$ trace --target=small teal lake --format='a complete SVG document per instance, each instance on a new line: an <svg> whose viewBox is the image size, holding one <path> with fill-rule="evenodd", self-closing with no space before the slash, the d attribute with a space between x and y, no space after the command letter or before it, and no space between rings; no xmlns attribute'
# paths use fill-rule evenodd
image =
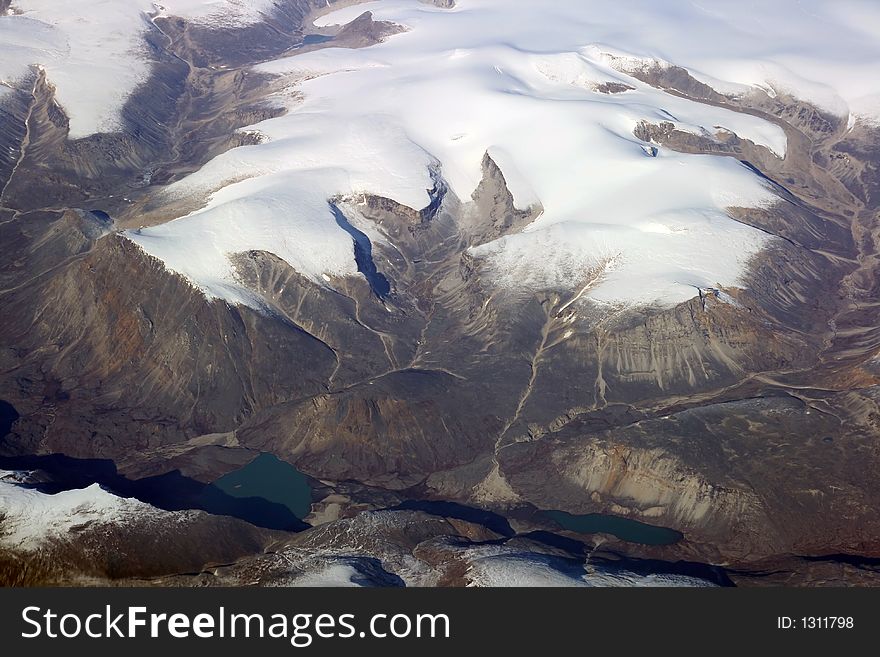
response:
<svg viewBox="0 0 880 657"><path fill-rule="evenodd" d="M560 511L544 511L544 515L552 520L566 530L584 534L590 534L601 533L610 534L624 541L648 545L668 545L678 542L684 536L679 532L669 528L651 525L623 517L603 514L593 514L575 515Z"/></svg>
<svg viewBox="0 0 880 657"><path fill-rule="evenodd" d="M333 37L324 35L316 34L310 34L304 36L301 46L315 45L318 44L328 42L333 40Z"/></svg>
<svg viewBox="0 0 880 657"><path fill-rule="evenodd" d="M268 453L263 453L243 468L229 473L214 482L214 486L228 495L237 498L259 498L284 506L298 518L302 519L309 514L311 505L311 488L306 477L291 465Z"/></svg>

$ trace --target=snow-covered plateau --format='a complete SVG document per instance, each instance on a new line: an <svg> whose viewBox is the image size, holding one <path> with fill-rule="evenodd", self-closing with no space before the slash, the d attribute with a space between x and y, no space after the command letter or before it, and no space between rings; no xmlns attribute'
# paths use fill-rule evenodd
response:
<svg viewBox="0 0 880 657"><path fill-rule="evenodd" d="M838 115L880 117L876 4L855 1L746 3L723 0L701 3L612 2L608 0L459 0L451 10L418 0L379 0L328 12L315 21L317 27L345 24L369 9L374 19L400 24L406 30L366 49L326 48L262 64L257 70L277 76L288 87L271 99L288 113L247 128L266 137L264 143L234 148L165 190L170 198L208 199L204 207L168 223L128 233L128 237L212 297L259 307L259 299L237 281L229 255L254 249L272 252L316 284L328 286L333 276L357 276L350 236L336 224L327 199L364 194L386 197L418 210L428 204L432 170L439 170L457 197L467 202L480 180L482 155L489 153L503 172L517 206L542 208L539 218L521 232L472 249L499 287L588 291L582 296L599 303L668 306L693 297L695 287L742 286L750 260L768 244L768 235L729 218L727 208L770 206L777 198L755 173L732 158L680 154L662 148L651 158L632 132L640 122L672 122L678 129L708 136L731 132L784 157L787 137L779 126L753 116L690 101L649 86L630 75L637 67L677 65L725 94L791 93ZM146 0L57 3L46 0L17 0L12 7L22 14L0 19L4 60L0 74L8 80L27 63L43 64L71 121L71 137L116 128L120 106L151 69L142 38L152 15L179 15L208 24L243 24L260 20L270 2L168 0L160 6Z"/></svg>
<svg viewBox="0 0 880 657"><path fill-rule="evenodd" d="M784 156L785 136L780 127L751 116L696 103L656 90L621 71L635 62L661 60L693 66L698 77L722 78L740 85L768 83L708 65L724 53L733 58L745 18L731 3L722 7L728 18L709 17L694 7L673 12L656 4L628 6L583 2L532 3L465 0L450 11L415 1L391 0L338 10L319 18L320 26L349 21L368 8L376 19L402 24L407 30L365 50L330 48L269 63L258 68L299 86L304 100L288 101L288 114L253 127L268 137L265 144L234 149L168 190L179 197L211 196L207 206L179 220L131 235L143 248L198 284L209 295L249 304L253 298L236 284L228 254L253 249L273 252L319 285L325 275L356 275L350 238L334 224L326 199L369 192L418 209L428 204L429 168L437 164L454 194L467 201L481 179L481 159L487 151L501 168L518 207L540 205L544 212L527 230L474 249L471 254L486 261L498 286L572 290L594 281L587 296L598 302L669 305L692 297L696 286L740 285L748 262L767 242L767 235L729 219L725 208L771 205L775 198L756 175L734 160L674 153L661 148L657 157L647 157L632 129L640 122L672 121L679 129L710 135L726 129ZM612 81L632 88L621 93L605 94L599 88ZM704 29L706 39L692 38Z"/></svg>

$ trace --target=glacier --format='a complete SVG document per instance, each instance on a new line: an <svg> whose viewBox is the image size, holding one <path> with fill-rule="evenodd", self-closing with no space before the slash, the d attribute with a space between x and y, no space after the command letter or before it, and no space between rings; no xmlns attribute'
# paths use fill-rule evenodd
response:
<svg viewBox="0 0 880 657"><path fill-rule="evenodd" d="M317 28L345 24L365 11L406 28L382 43L360 50L327 48L259 65L256 71L275 76L284 89L269 100L288 109L286 115L246 128L264 135L264 143L228 151L165 191L171 198L206 199L202 208L168 223L127 233L127 237L199 287L208 296L259 308L261 300L238 282L228 256L250 250L271 251L318 285L329 286L333 276L357 276L350 238L335 224L327 199L368 194L386 197L416 209L427 206L432 171L440 171L454 193L466 202L480 180L482 156L489 152L504 175L517 206L541 208L540 217L524 231L472 249L498 287L527 290L578 290L595 280L583 298L600 304L669 306L692 297L694 288L744 286L750 261L768 245L768 235L730 219L728 208L772 205L777 198L754 173L732 160L659 150L650 158L632 131L638 123L670 121L680 130L709 135L730 131L784 158L787 139L779 126L753 116L692 102L646 85L629 74L637 67L677 65L724 94L789 93L854 121L880 118L876 5L852 0L831 4L815 0L749 4L727 0L693 3L583 1L461 0L449 10L416 0L374 0L328 11L314 21ZM143 36L156 16L179 15L209 27L248 25L272 11L270 0L83 1L15 0L12 15L0 17L0 81L15 81L32 65L42 66L70 120L72 139L118 129L121 106L152 70ZM626 85L621 93L601 93L607 83Z"/></svg>
<svg viewBox="0 0 880 657"><path fill-rule="evenodd" d="M403 25L407 30L365 50L327 48L257 66L303 94L301 98L282 92L272 100L287 107L286 115L248 127L264 136L264 143L230 150L166 190L173 199L209 198L204 208L169 223L128 233L129 238L198 285L208 296L259 307L257 298L237 283L228 255L249 250L269 250L318 285L328 285L327 277L357 275L349 238L334 225L326 200L340 196L377 195L419 210L428 204L432 168L439 170L457 197L467 202L482 177L481 164L485 152L495 158L519 207L540 206L542 215L526 231L474 249L471 254L487 263L496 285L529 289L576 289L599 272L602 279L587 296L599 302L665 306L691 298L695 287L737 285L749 259L767 243L766 234L731 220L724 209L772 204L776 198L760 179L736 161L662 151L649 159L632 131L642 121L672 121L679 129L697 132L732 131L783 157L786 137L779 127L758 118L689 101L655 89L612 67L590 40L591 11L582 3L556 3L567 8L566 28L559 30L560 16L528 3L464 2L451 11L423 3L391 0L374 5L377 17ZM598 85L618 81L632 88L620 94L600 93ZM346 19L357 13L348 7L341 14ZM579 17L578 35L569 31ZM336 11L321 20L335 21Z"/></svg>

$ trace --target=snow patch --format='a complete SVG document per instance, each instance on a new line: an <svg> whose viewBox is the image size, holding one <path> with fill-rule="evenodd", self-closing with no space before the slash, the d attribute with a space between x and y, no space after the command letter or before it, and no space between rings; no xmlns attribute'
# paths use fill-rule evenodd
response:
<svg viewBox="0 0 880 657"><path fill-rule="evenodd" d="M531 588L546 587L715 587L709 581L690 576L653 573L643 575L624 569L595 565L543 554L519 551L507 546L477 547L466 551L464 558L469 565L467 576L470 587L527 587Z"/></svg>
<svg viewBox="0 0 880 657"><path fill-rule="evenodd" d="M353 565L344 563L331 563L316 572L307 573L293 580L288 585L294 587L328 587L355 588L363 586L364 577Z"/></svg>
<svg viewBox="0 0 880 657"><path fill-rule="evenodd" d="M273 10L274 0L164 0L160 3L152 2L159 15L179 16L204 25L226 29L245 26L261 22Z"/></svg>
<svg viewBox="0 0 880 657"><path fill-rule="evenodd" d="M93 523L102 524L123 522L157 510L153 507L134 499L120 498L104 490L97 483L80 490L70 490L51 495L18 485L21 478L7 471L0 471L0 546L23 551L35 551L52 539L63 538L76 530Z"/></svg>

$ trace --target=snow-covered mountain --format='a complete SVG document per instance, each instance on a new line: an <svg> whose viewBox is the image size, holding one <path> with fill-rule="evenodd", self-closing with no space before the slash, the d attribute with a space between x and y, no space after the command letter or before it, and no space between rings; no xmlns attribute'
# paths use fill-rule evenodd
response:
<svg viewBox="0 0 880 657"><path fill-rule="evenodd" d="M82 489L65 490L54 494L43 493L34 482L34 473L0 470L0 581L5 585L29 585L67 583L85 584L124 578L148 578L180 572L193 572L215 563L228 563L261 550L278 535L230 517L217 516L194 510L166 511L132 498L119 497L95 484Z"/></svg>
<svg viewBox="0 0 880 657"><path fill-rule="evenodd" d="M26 551L35 551L55 540L69 540L77 531L90 530L101 525L123 525L148 520L151 515L161 515L160 510L134 499L121 498L106 491L96 484L80 490L70 490L51 495L26 486L27 474L0 470L0 546L10 549Z"/></svg>
<svg viewBox="0 0 880 657"><path fill-rule="evenodd" d="M462 0L449 10L416 0L385 0L349 6L316 19L316 28L348 23L366 10L407 30L364 52L333 48L261 65L260 70L288 80L275 99L289 114L252 126L266 143L234 149L170 188L168 194L190 199L210 198L205 207L173 222L129 237L210 295L259 307L260 301L238 284L228 255L253 250L270 250L312 280L357 274L348 235L336 225L326 200L365 193L389 198L418 210L430 203L431 173L439 171L459 199L468 200L480 180L482 156L488 152L499 166L519 208L541 207L541 217L521 232L475 248L471 253L497 272L497 285L516 288L569 290L589 287L588 297L600 303L670 305L692 297L696 287L741 285L749 260L767 244L766 234L728 219L726 208L772 205L775 198L758 177L734 161L655 151L632 135L638 123L669 121L678 129L699 134L733 133L784 157L786 140L781 128L762 119L685 100L645 84L628 74L649 66L681 66L723 94L792 93L837 113L876 118L880 88L864 85L877 61L871 30L872 5L852 2L829 9L827 3L715 3L710 7L643 2ZM150 20L169 14L210 26L232 27L262 20L272 3L214 0L62 2L16 0L14 14L0 19L4 80L24 75L27 65L43 66L70 121L71 138L117 129L121 104L150 73L150 53L144 37ZM303 94L290 101L288 88Z"/></svg>
<svg viewBox="0 0 880 657"><path fill-rule="evenodd" d="M167 15L179 16L207 26L235 27L262 20L272 4L270 0L165 0L160 3L144 0L16 0L11 5L11 15L0 17L0 96L3 92L2 81L13 81L27 74L29 66L42 66L57 91L57 99L70 119L70 138L78 138L119 129L121 106L138 85L144 83L151 72L151 52L145 36L152 19Z"/></svg>
<svg viewBox="0 0 880 657"><path fill-rule="evenodd" d="M327 199L371 193L416 209L428 206L432 170L442 176L459 199L468 201L481 178L481 161L486 152L498 163L518 208L540 207L541 216L523 231L473 249L470 253L496 271L499 287L572 291L589 287L588 297L600 303L670 305L693 297L697 287L739 286L750 259L768 243L765 234L728 218L726 208L772 205L776 199L760 178L734 160L656 151L632 134L639 122L671 122L677 129L706 135L733 133L784 157L787 141L781 128L762 119L682 99L641 82L628 73L651 66L682 65L726 93L743 94L755 90L801 93L840 112L866 107L872 91L847 85L848 78L865 70L832 72L840 51L821 46L809 57L797 55L827 24L802 6L748 8L722 2L715 11L653 3L553 2L466 0L447 10L421 2L392 0L345 8L321 17L315 25L346 23L368 8L375 19L399 23L407 30L363 51L329 48L263 65L258 69L287 81L275 100L287 108L287 115L252 126L266 142L228 152L168 190L179 198L210 198L206 207L174 222L142 231L129 237L213 296L259 305L237 282L228 254L252 250L270 250L317 284L327 277L356 275L349 236L336 226ZM741 60L742 42L753 21L780 28L781 36L755 60ZM876 62L876 54L855 25L840 20L835 26ZM828 86L819 96L803 77L817 72ZM288 100L290 88L303 94Z"/></svg>

